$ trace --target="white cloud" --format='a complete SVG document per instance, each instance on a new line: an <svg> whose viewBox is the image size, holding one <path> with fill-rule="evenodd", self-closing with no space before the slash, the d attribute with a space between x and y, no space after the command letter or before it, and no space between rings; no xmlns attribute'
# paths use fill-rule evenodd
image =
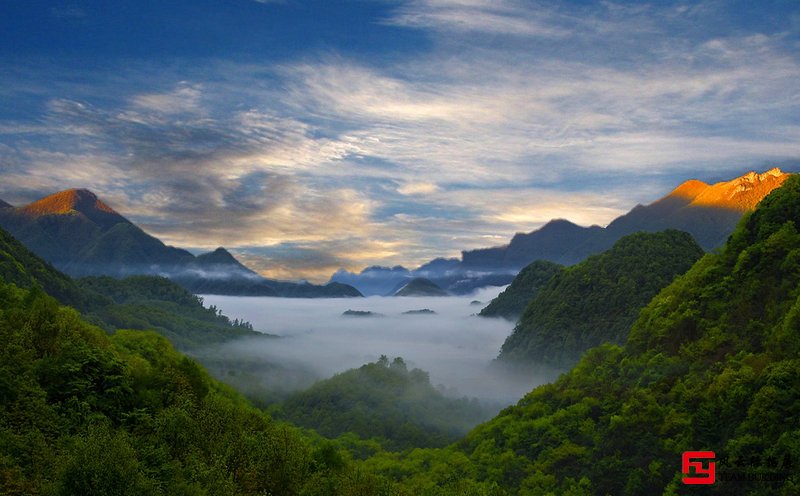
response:
<svg viewBox="0 0 800 496"><path fill-rule="evenodd" d="M436 184L427 182L411 182L400 185L397 189L398 192L404 195L426 195L437 192L439 189Z"/></svg>

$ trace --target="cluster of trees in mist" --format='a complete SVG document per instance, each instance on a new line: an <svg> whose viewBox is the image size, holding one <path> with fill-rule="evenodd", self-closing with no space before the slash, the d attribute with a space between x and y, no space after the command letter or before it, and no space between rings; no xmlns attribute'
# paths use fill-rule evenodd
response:
<svg viewBox="0 0 800 496"><path fill-rule="evenodd" d="M429 374L417 368L409 370L402 358L397 357L390 361L385 355L377 361L336 375L331 378L317 383L306 390L294 393L272 410L275 415L300 426L312 428L324 436L334 438L351 432L363 439L377 441L382 448L394 451L417 447L441 447L456 441L475 425L489 417L490 413L475 399L446 397L430 383Z"/></svg>

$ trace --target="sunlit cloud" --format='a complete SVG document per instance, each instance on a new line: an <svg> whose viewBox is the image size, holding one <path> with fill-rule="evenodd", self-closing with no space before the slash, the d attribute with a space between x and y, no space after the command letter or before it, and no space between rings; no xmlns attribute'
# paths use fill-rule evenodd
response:
<svg viewBox="0 0 800 496"><path fill-rule="evenodd" d="M457 256L461 250L502 243L516 232L528 232L557 217L585 225L605 225L637 204L654 201L684 179L717 177L800 156L800 60L786 32L724 30L725 11L715 2L671 6L600 3L580 6L557 3L473 0L413 0L388 7L389 14L376 21L386 28L417 33L431 45L403 56L366 57L335 49L269 63L254 60L206 60L204 64L137 62L94 75L93 84L77 71L54 82L29 67L11 67L0 86L0 100L35 99L30 116L19 114L0 121L0 161L4 200L17 204L66 187L88 187L165 242L195 249L230 248L260 272L277 277L323 280L338 267L356 270L372 264L415 266L437 256ZM714 33L701 29L713 19Z"/></svg>

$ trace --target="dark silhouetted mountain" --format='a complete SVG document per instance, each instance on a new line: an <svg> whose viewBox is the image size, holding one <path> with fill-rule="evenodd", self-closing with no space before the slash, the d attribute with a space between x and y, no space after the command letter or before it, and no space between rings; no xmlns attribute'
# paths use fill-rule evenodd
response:
<svg viewBox="0 0 800 496"><path fill-rule="evenodd" d="M538 364L566 368L574 364L587 349L608 342L621 345L627 337L627 333L642 308L663 288L672 282L675 277L687 271L703 254L703 250L688 233L672 230L656 233L636 233L622 238L608 251L591 257L576 265L555 273L527 305L516 327L504 344L498 359L501 363Z"/></svg>
<svg viewBox="0 0 800 496"><path fill-rule="evenodd" d="M509 244L505 246L462 252L463 267L483 270L492 269L519 269L536 260L547 260L571 266L591 255L605 251L623 236L637 232L656 232L666 229L676 229L690 233L706 251L721 246L734 229L742 215L756 206L760 200L784 182L791 175L774 168L761 174L752 171L736 179L711 185L695 180L686 181L666 196L646 206L638 205L626 214L616 219L605 228L597 226L582 227L565 220L554 220L532 233L515 235Z"/></svg>
<svg viewBox="0 0 800 496"><path fill-rule="evenodd" d="M12 208L14 207L10 204L0 199L0 209L5 208Z"/></svg>
<svg viewBox="0 0 800 496"><path fill-rule="evenodd" d="M174 280L195 293L305 297L361 296L354 288L339 284L322 286L269 280L260 276L240 263L224 248L196 257L186 250L168 246L132 223L98 198L94 193L84 189L71 189L54 194L25 206L0 208L0 225L32 251L54 265L58 269L74 277L101 275L120 277L135 275L160 275Z"/></svg>
<svg viewBox="0 0 800 496"><path fill-rule="evenodd" d="M413 271L415 276L431 278L442 278L447 276L451 272L460 272L461 263L460 259L454 258L447 259L443 258L437 258L422 265Z"/></svg>
<svg viewBox="0 0 800 496"><path fill-rule="evenodd" d="M220 267L230 268L231 267L236 267L241 271L255 276L258 274L242 264L229 252L224 247L220 247L211 252L199 255L195 259L195 263L200 267L210 269L214 269Z"/></svg>
<svg viewBox="0 0 800 496"><path fill-rule="evenodd" d="M401 297L410 296L450 296L447 292L430 280L423 278L414 278L397 289L391 295Z"/></svg>
<svg viewBox="0 0 800 496"><path fill-rule="evenodd" d="M479 270L500 269L514 269L518 270L535 260L543 260L558 261L562 259L565 251L573 247L582 245L603 232L603 228L598 226L582 227L563 219L557 219L549 222L539 229L527 234L517 233L507 246L474 250L462 252L463 267Z"/></svg>
<svg viewBox="0 0 800 496"><path fill-rule="evenodd" d="M518 274L509 287L494 299L478 315L485 317L501 317L511 320L516 320L522 313L527 305L552 278L563 270L563 266L543 260L539 260L528 265Z"/></svg>

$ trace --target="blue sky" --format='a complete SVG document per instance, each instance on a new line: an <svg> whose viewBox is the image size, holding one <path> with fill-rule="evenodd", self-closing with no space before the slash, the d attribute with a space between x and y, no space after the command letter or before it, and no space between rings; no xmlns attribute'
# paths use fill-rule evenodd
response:
<svg viewBox="0 0 800 496"><path fill-rule="evenodd" d="M254 268L274 277L322 280L339 267L359 269L372 264L413 266L437 256L457 256L460 250L502 243L517 231L530 231L557 216L582 224L605 224L637 203L653 201L688 177L713 182L776 165L795 171L800 158L800 8L797 1L613 2L539 2L473 0L69 2L4 1L0 7L0 198L18 205L67 187L87 187L165 242L195 250L227 246Z"/></svg>

